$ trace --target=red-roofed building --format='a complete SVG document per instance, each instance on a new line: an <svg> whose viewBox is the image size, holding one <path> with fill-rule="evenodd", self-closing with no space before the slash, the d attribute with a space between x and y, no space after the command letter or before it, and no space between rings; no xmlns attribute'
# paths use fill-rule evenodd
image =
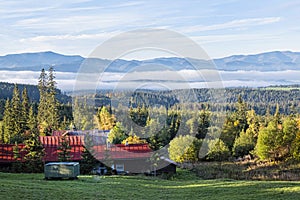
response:
<svg viewBox="0 0 300 200"><path fill-rule="evenodd" d="M125 171L131 173L144 173L153 171L150 159L152 157L153 153L148 144L137 144L125 145L121 144L115 145L108 145L103 142L103 135L91 135L96 143L93 147L94 157L102 163L107 165L106 161L108 157L113 164L112 168L118 171ZM54 162L58 161L58 148L60 144L61 136L41 136L40 139L45 149L44 162ZM69 135L68 137L69 143L71 147L70 155L73 161L81 161L81 156L84 146L84 135ZM0 163L9 162L14 162L15 160L13 156L13 145L0 145ZM165 172L169 172L176 173L176 163L173 162L162 157L157 164L157 169L159 169L161 173ZM24 161L24 151L19 160ZM22 149L25 145L20 144L18 149Z"/></svg>

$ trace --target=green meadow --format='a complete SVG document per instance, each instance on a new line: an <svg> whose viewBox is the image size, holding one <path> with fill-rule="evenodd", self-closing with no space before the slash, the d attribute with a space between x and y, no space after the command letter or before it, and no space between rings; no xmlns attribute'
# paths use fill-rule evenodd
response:
<svg viewBox="0 0 300 200"><path fill-rule="evenodd" d="M132 176L79 176L77 180L44 180L44 174L20 174L0 173L0 199L74 199L165 199L228 199L232 200L237 199L270 199L274 200L279 199L300 199L300 182L276 181L239 181L227 179L223 180L201 180L192 173L188 171L180 170L175 176L168 179L164 179L160 177Z"/></svg>

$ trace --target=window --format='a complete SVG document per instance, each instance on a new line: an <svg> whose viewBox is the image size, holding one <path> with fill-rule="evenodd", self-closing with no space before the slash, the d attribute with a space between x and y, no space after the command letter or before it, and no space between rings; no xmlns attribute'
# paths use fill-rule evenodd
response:
<svg viewBox="0 0 300 200"><path fill-rule="evenodd" d="M124 171L124 164L116 164L116 171Z"/></svg>

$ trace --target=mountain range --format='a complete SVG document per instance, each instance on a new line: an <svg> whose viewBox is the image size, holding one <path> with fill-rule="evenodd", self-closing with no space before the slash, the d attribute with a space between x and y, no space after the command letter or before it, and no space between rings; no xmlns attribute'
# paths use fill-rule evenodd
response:
<svg viewBox="0 0 300 200"><path fill-rule="evenodd" d="M65 72L76 72L79 70L82 63L90 63L96 66L105 66L110 65L107 69L108 72L128 72L139 68L139 66L146 66L147 69L151 68L151 71L161 70L161 67L167 67L175 70L190 69L194 69L190 63L195 63L203 69L211 69L211 62L206 60L192 59L188 59L176 57L158 58L146 60L126 60L118 59L112 62L110 60L94 58L86 58L76 55L72 56L59 54L48 50L47 52L12 54L0 56L0 70L19 71L39 71L43 68L47 68L53 64L56 71ZM235 55L227 57L215 59L211 60L215 63L217 69L223 71L259 71L263 72L274 71L300 70L300 52L282 51L272 51L274 52L269 52L252 55Z"/></svg>

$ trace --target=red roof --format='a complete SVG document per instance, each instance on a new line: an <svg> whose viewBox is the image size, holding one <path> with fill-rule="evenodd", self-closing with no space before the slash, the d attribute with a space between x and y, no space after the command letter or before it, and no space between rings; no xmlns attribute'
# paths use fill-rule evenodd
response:
<svg viewBox="0 0 300 200"><path fill-rule="evenodd" d="M140 144L124 145L121 144L117 145L111 145L108 149L106 145L98 145L93 147L94 152L94 156L99 160L103 159L107 157L106 148L109 153L109 157L114 160L119 159L130 159L143 158L147 158L151 157L152 150L150 149L148 144ZM57 153L61 137L57 136L41 136L40 139L45 149L45 153L44 160L47 161L58 161L58 155ZM81 154L84 148L84 136L67 136L70 142L71 150L70 154L72 158L72 160L77 161L81 160ZM13 154L14 156L13 149L14 145L2 144L0 146L0 162L10 162L14 161ZM22 152L19 160L23 160L25 153L26 152ZM25 146L22 144L18 144L20 150Z"/></svg>
<svg viewBox="0 0 300 200"><path fill-rule="evenodd" d="M151 154L152 150L150 149L148 144L131 144L131 145L124 146L126 145L113 145L108 148L105 146L107 145L95 146L93 149L95 153L95 155L94 155L98 160L105 159L107 152L106 154L106 149L107 149L109 153L109 157L112 159L128 159L143 158L147 158L151 157Z"/></svg>

